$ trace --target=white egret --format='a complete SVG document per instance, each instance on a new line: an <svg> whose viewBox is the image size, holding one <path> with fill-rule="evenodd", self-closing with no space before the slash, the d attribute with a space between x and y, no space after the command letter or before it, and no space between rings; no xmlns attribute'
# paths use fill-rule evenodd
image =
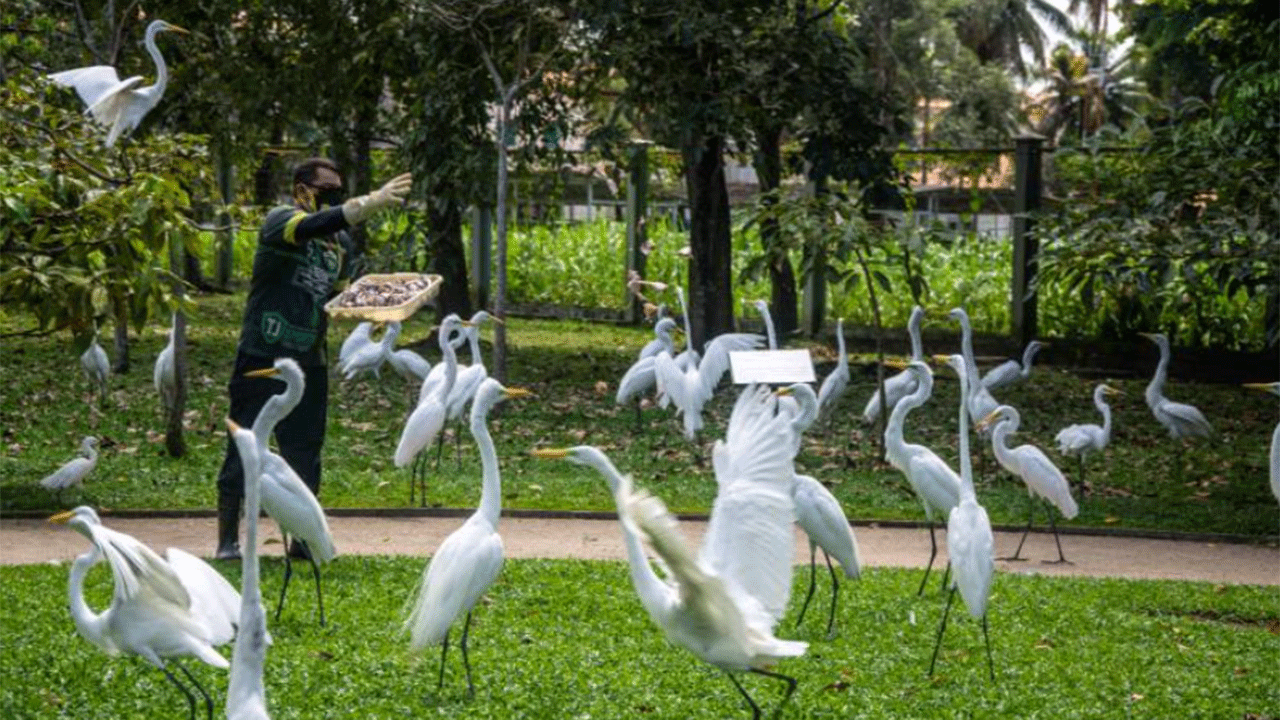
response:
<svg viewBox="0 0 1280 720"><path fill-rule="evenodd" d="M676 284L675 289L681 308L684 334L686 343L683 351L677 354L672 353L677 367L683 371L698 365L701 357L698 351L693 348L692 334L688 308L685 299L683 291L680 286ZM660 393L658 404L665 409L671 400L659 389Z"/></svg>
<svg viewBox="0 0 1280 720"><path fill-rule="evenodd" d="M1269 477L1272 493L1280 503L1280 423L1277 423L1272 435L1269 457ZM1280 396L1280 381L1268 383L1255 383L1245 384L1244 387L1255 390L1259 390Z"/></svg>
<svg viewBox="0 0 1280 720"><path fill-rule="evenodd" d="M981 377L981 383L987 390L992 390L1025 380L1029 377L1031 371L1033 359L1038 352L1049 345L1037 340L1032 340L1025 348L1020 363L1015 360L1009 360L991 369Z"/></svg>
<svg viewBox="0 0 1280 720"><path fill-rule="evenodd" d="M633 491L630 479L621 475L601 450L591 446L535 450L535 457L562 458L596 469L605 479L614 495L628 556L632 584L645 610L671 643L687 650L702 660L724 671L752 708L753 718L760 718L760 709L733 674L747 671L786 682L788 688L781 703L786 703L797 686L794 678L766 669L782 658L801 656L808 643L776 639L772 629L779 615L777 603L784 602L791 572L791 521L789 483L789 418L767 409L754 415L760 419L742 438L742 453L717 451L717 468L724 464L726 475L717 474L719 488L702 548L697 557L688 549L676 521L659 499L641 490ZM660 577L645 556L640 537L644 537L661 559L666 577ZM773 393L754 393L755 402L769 403Z"/></svg>
<svg viewBox="0 0 1280 720"><path fill-rule="evenodd" d="M1191 405L1171 401L1163 395L1170 361L1170 347L1166 335L1157 333L1139 333L1156 343L1160 352L1160 358L1155 374L1145 390L1145 399L1155 417L1169 432L1170 436L1176 440L1195 436L1210 437L1212 428L1199 409Z"/></svg>
<svg viewBox="0 0 1280 720"><path fill-rule="evenodd" d="M361 321L344 340L340 348L337 367L342 368L354 352L370 342L373 329L373 321Z"/></svg>
<svg viewBox="0 0 1280 720"><path fill-rule="evenodd" d="M836 334L838 358L836 368L826 376L820 386L817 398L819 416L828 420L833 416L834 408L847 389L850 377L845 341L842 328L843 324L843 318L837 318Z"/></svg>
<svg viewBox="0 0 1280 720"><path fill-rule="evenodd" d="M922 594L937 553L933 516L935 510L945 517L959 504L961 479L932 449L922 445L906 443L904 439L904 425L908 413L924 404L932 395L933 377L930 368L923 362L911 361L904 372L911 374L915 390L896 404L888 419L884 436L886 457L892 466L904 474L910 486L923 505L931 538L931 554L918 593Z"/></svg>
<svg viewBox="0 0 1280 720"><path fill-rule="evenodd" d="M165 90L168 79L167 66L157 47L155 38L160 32L171 31L185 34L190 31L161 20L154 20L145 29L144 46L155 64L156 81L152 86L140 87L143 76L133 76L121 81L114 67L103 65L73 69L51 74L48 78L60 85L74 88L87 107L85 112L109 130L104 144L110 148L119 138L132 132L146 114L158 104Z"/></svg>
<svg viewBox="0 0 1280 720"><path fill-rule="evenodd" d="M1022 560L1020 552L1031 527L1037 496L1053 505L1068 520L1078 515L1078 507L1066 478L1041 449L1027 443L1010 449L1008 442L1009 436L1017 432L1020 424L1020 415L1016 409L1007 405L1001 405L979 423L980 427L994 425L991 435L993 451L997 461L1003 468L1021 479L1026 485L1029 496L1028 524L1013 556L1007 557L1001 560ZM1063 555L1052 512L1046 509L1059 553L1059 560L1044 562L1059 563L1068 562Z"/></svg>
<svg viewBox="0 0 1280 720"><path fill-rule="evenodd" d="M431 364L418 353L408 348L399 348L390 353L387 360L398 374L408 382L414 382L421 383L430 374Z"/></svg>
<svg viewBox="0 0 1280 720"><path fill-rule="evenodd" d="M57 470L41 480L40 485L46 489L55 491L57 502L61 503L61 493L63 489L73 486L82 486L85 479L95 469L98 456L97 447L99 443L98 438L91 436L85 436L82 440L80 448L81 456L73 459L64 464Z"/></svg>
<svg viewBox="0 0 1280 720"><path fill-rule="evenodd" d="M50 522L66 524L91 541L92 550L75 558L69 574L69 608L78 633L110 656L133 653L159 669L187 698L191 718L195 717L195 696L167 667L172 660L204 698L208 717L212 718L213 703L205 689L176 658L191 656L217 668L227 668L230 663L213 648L232 640L239 596L224 578L200 559L171 547L165 559L131 536L103 526L95 510L84 505L49 517ZM84 580L90 568L105 557L114 578L111 604L102 613L96 613L85 603Z"/></svg>
<svg viewBox="0 0 1280 720"><path fill-rule="evenodd" d="M482 355L479 340L481 326L488 320L502 325L502 320L491 315L487 311L481 310L473 314L461 332L468 344L472 361L471 365L459 367L455 381L447 395L446 404L447 421L455 421L455 457L459 468L461 467L460 444L462 418L467 404L471 401L480 385L488 376ZM444 437L443 433L437 436L437 452L436 463L438 467L443 449Z"/></svg>
<svg viewBox="0 0 1280 720"><path fill-rule="evenodd" d="M831 562L833 555L841 567L846 578L851 580L860 577L861 560L858 546L851 526L838 500L822 483L812 476L795 474L791 490L797 523L805 533L809 541L810 557L809 587L796 622L797 629L802 623L816 586L816 548L822 548L832 584L832 597L826 632L828 639L834 637L834 618L837 610L839 581ZM803 382L779 389L781 408L785 398L795 398L797 406L792 424L798 449L801 434L817 419L819 402L811 387Z"/></svg>
<svg viewBox="0 0 1280 720"><path fill-rule="evenodd" d="M970 423L978 423L995 409L999 404L981 382L979 378L973 350L971 324L967 314L962 308L953 308L948 315L951 319L960 322L962 333L962 355L966 374L967 395L965 400Z"/></svg>
<svg viewBox="0 0 1280 720"><path fill-rule="evenodd" d="M397 320L386 323L378 323L375 327L381 326L385 328L382 336L379 341L375 342L371 340L353 350L345 363L340 369L346 380L350 380L361 373L368 372L373 374L376 378L380 378L380 369L390 356L396 339L400 333L403 326Z"/></svg>
<svg viewBox="0 0 1280 720"><path fill-rule="evenodd" d="M454 385L458 370L456 354L449 337L467 324L455 314L450 314L443 319L438 330L438 341L444 360L435 366L423 386L418 403L407 419L398 442L394 457L395 466L399 468L408 465L421 455L421 451L433 441L443 428L446 419L448 395ZM411 474L411 503L416 487L417 467ZM440 369L440 382L429 385ZM424 476L422 503L425 507L425 480Z"/></svg>
<svg viewBox="0 0 1280 720"><path fill-rule="evenodd" d="M906 370L903 370L893 376L884 380L885 405L891 411L901 399L912 393L916 390L914 375ZM919 362L923 360L921 333L921 326L925 312L921 306L915 306L909 318L908 329L912 350L911 361ZM875 422L881 411L882 406L879 388L877 388L869 399L863 411L863 418L866 423L870 424Z"/></svg>
<svg viewBox="0 0 1280 720"><path fill-rule="evenodd" d="M657 338L649 343L641 350L639 358L626 372L619 383L615 399L616 404L621 405L635 399L636 430L639 431L641 424L640 396L656 387L656 380L654 368L656 354L663 351L674 356L674 342L671 334L679 329L674 319L664 317L655 324L654 332Z"/></svg>
<svg viewBox="0 0 1280 720"><path fill-rule="evenodd" d="M1109 394L1120 394L1120 391L1104 383L1100 383L1095 388L1093 395L1093 402L1103 418L1102 426L1094 424L1074 424L1060 430L1054 439L1058 443L1060 455L1073 455L1078 458L1079 488L1081 493L1085 493L1085 456L1092 452L1101 452L1109 443L1112 427L1112 412L1104 397Z"/></svg>
<svg viewBox="0 0 1280 720"><path fill-rule="evenodd" d="M779 347L774 325L769 308L768 303L764 300L754 300L751 304L761 316L764 326L768 349L775 350Z"/></svg>
<svg viewBox="0 0 1280 720"><path fill-rule="evenodd" d="M289 537L299 540L305 548L305 554L312 568L316 587L320 626L325 626L325 621L319 565L329 562L336 556L336 548L323 510L315 495L283 458L268 448L269 438L276 425L292 411L302 399L305 386L305 376L296 361L290 358L277 358L272 367L245 373L245 377L271 377L282 381L287 385L284 391L269 398L253 422L252 429L261 457L261 506L278 525L282 534L285 551L285 575L275 615L278 622L282 610L292 572L292 559L289 547Z"/></svg>
<svg viewBox="0 0 1280 720"><path fill-rule="evenodd" d="M261 454L253 434L227 419L227 426L237 447L243 468L245 517L250 519L245 531L245 550L242 555L241 601L238 618L238 631L231 660L226 709L227 720L268 720L263 673L266 649L270 641L266 628L266 621L259 584L259 561L257 547L257 530L261 491Z"/></svg>
<svg viewBox="0 0 1280 720"><path fill-rule="evenodd" d="M105 404L106 400L110 370L109 360L104 350L97 342L98 334L96 330L89 346L80 357L80 362L85 375L90 384L98 390L100 403Z"/></svg>
<svg viewBox="0 0 1280 720"><path fill-rule="evenodd" d="M450 627L462 613L466 614L460 644L469 695L475 695L467 651L468 632L473 608L497 578L503 563L503 545L497 530L501 512L501 482L495 446L487 426L487 415L497 403L510 398L529 396L529 391L519 388L504 388L496 379L486 378L479 387L471 407L470 428L480 452L483 477L480 503L475 512L442 542L425 567L411 612L404 625L410 636L410 647L417 652L430 645L442 645L438 689L443 685Z"/></svg>
<svg viewBox="0 0 1280 720"><path fill-rule="evenodd" d="M969 449L968 416L964 399L968 390L966 386L973 373L961 355L950 355L947 362L957 373L961 387L961 401L959 407L959 449L961 473L960 501L948 516L947 533L949 564L952 570L953 582L938 632L929 672L932 676L955 592L957 587L972 618L981 620L985 647L987 651L990 680L995 680L988 630L987 609L994 572L994 543L991 525L985 508L976 500Z"/></svg>
<svg viewBox="0 0 1280 720"><path fill-rule="evenodd" d="M705 346L702 358L695 364L681 370L677 361L664 351L655 356L654 368L659 391L668 397L683 417L684 436L692 441L703 425L702 416L703 408L713 395L717 385L729 367L729 352L758 349L765 340L761 335L746 333L727 333L716 337Z"/></svg>
<svg viewBox="0 0 1280 720"><path fill-rule="evenodd" d="M177 383L175 363L176 322L177 318L175 313L168 335L168 343L157 356L153 370L153 383L160 398L163 410L168 413L176 400L177 390Z"/></svg>

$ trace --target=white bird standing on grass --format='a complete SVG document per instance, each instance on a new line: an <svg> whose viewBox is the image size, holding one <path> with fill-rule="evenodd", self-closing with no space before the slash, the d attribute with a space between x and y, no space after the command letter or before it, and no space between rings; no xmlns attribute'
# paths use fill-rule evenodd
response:
<svg viewBox="0 0 1280 720"><path fill-rule="evenodd" d="M73 486L82 486L84 481L95 468L98 457L97 447L99 443L98 438L91 436L85 436L82 440L80 448L81 457L74 458L63 465L57 470L40 481L41 486L56 493L56 500L60 505L62 489Z"/></svg>
<svg viewBox="0 0 1280 720"><path fill-rule="evenodd" d="M891 411L901 399L914 392L916 388L914 375L904 369L893 376L884 380L885 406ZM908 329L912 349L911 362L923 362L921 327L925 312L921 306L915 306L909 318ZM879 388L877 388L869 399L863 411L863 420L869 424L874 423L880 414L882 406Z"/></svg>
<svg viewBox="0 0 1280 720"><path fill-rule="evenodd" d="M110 370L109 360L104 350L97 342L98 334L96 330L89 346L80 357L80 362L86 378L98 391L101 404L105 404L106 400Z"/></svg>
<svg viewBox="0 0 1280 720"><path fill-rule="evenodd" d="M969 449L968 415L964 399L972 372L965 367L965 359L957 354L947 357L948 364L957 372L961 387L961 400L959 408L959 449L961 473L960 501L948 516L947 533L949 564L952 570L953 582L939 630L928 675L933 673L952 602L957 587L972 618L981 620L985 647L987 651L990 680L995 680L988 630L987 609L994 572L994 543L991 525L985 508L976 500Z"/></svg>
<svg viewBox="0 0 1280 720"><path fill-rule="evenodd" d="M642 605L670 642L685 649L707 663L724 670L751 707L753 718L760 718L760 708L735 677L735 673L750 672L786 682L785 704L796 688L796 679L766 669L783 658L801 656L808 643L776 639L772 630L785 607L792 568L791 451L794 441L790 415L775 413L776 395L748 387L749 401L763 405L744 413L755 421L741 427L727 445L718 442L715 451L718 491L700 553L693 556L674 518L659 499L642 490L635 490L599 449L589 446L533 451L536 457L567 459L596 469L606 480L614 494L627 550L632 582ZM646 539L662 561L667 577L659 577L644 554L640 537Z"/></svg>
<svg viewBox="0 0 1280 720"><path fill-rule="evenodd" d="M922 445L906 443L904 439L904 425L908 413L924 404L931 396L933 384L932 371L924 362L911 361L904 372L911 373L915 390L895 405L887 423L884 436L886 456L891 465L904 474L909 484L924 507L931 540L931 554L917 594L922 594L937 553L937 547L934 529L933 513L937 511L945 517L959 504L961 479L932 449Z"/></svg>
<svg viewBox="0 0 1280 720"><path fill-rule="evenodd" d="M380 323L376 325L385 327L382 337L376 342L370 340L354 349L350 354L346 362L340 369L346 380L350 380L362 373L368 372L380 379L380 371L383 365L390 357L395 341L402 329L402 324L396 320L386 323Z"/></svg>
<svg viewBox="0 0 1280 720"><path fill-rule="evenodd" d="M178 667L204 698L208 717L212 719L213 703L205 689L176 658L192 656L216 668L228 668L230 663L213 648L231 641L235 634L236 611L241 599L227 581L204 561L176 548L169 548L164 559L132 536L104 527L95 511L86 505L50 517L48 521L66 524L92 542L92 550L75 558L69 576L70 612L79 634L109 655L131 654L139 656L163 672L188 700L191 718L195 719L195 695L167 668L170 661ZM113 574L112 601L105 611L95 614L84 598L84 580L90 568L105 557Z"/></svg>
<svg viewBox="0 0 1280 720"><path fill-rule="evenodd" d="M323 510L314 494L285 460L269 449L269 439L276 425L294 409L301 400L305 389L305 376L296 361L290 358L277 358L272 367L245 373L245 377L273 377L286 383L286 390L269 398L254 421L252 429L261 457L261 506L277 524L283 536L285 552L285 575L274 619L279 620L292 574L292 560L289 550L289 538L293 537L304 545L316 585L319 622L324 627L325 619L319 565L329 562L336 556L336 548Z"/></svg>
<svg viewBox="0 0 1280 720"><path fill-rule="evenodd" d="M1145 399L1157 421L1169 431L1169 435L1176 440L1195 436L1208 437L1212 434L1212 428L1199 409L1191 405L1172 401L1164 396L1164 392L1170 360L1170 348L1168 340L1164 334L1139 333L1156 343L1160 352L1160 359L1155 372L1144 393Z"/></svg>
<svg viewBox="0 0 1280 720"><path fill-rule="evenodd" d="M413 350L408 348L401 348L393 351L388 355L387 361L400 376L408 382L419 384L427 378L432 367L429 361Z"/></svg>
<svg viewBox="0 0 1280 720"><path fill-rule="evenodd" d="M1079 478L1078 483L1079 490L1082 494L1086 491L1085 478L1085 455L1094 452L1101 453L1109 443L1112 427L1112 415L1110 406L1106 402L1105 396L1109 394L1120 394L1120 391L1104 383L1100 383L1094 388L1093 401L1103 418L1103 424L1074 424L1060 430L1054 439L1058 444L1060 455L1075 455L1078 459Z"/></svg>
<svg viewBox="0 0 1280 720"><path fill-rule="evenodd" d="M1280 423L1277 423L1272 435L1269 456L1269 477L1271 489L1278 502L1280 502ZM1280 397L1280 381L1268 383L1251 383L1243 386L1247 388L1269 392Z"/></svg>
<svg viewBox="0 0 1280 720"><path fill-rule="evenodd" d="M394 463L397 468L401 468L417 460L422 463L422 450L434 441L443 428L447 414L447 398L456 380L458 369L456 353L449 338L467 324L455 314L450 314L443 319L438 330L438 341L444 360L437 364L423 384L417 405L407 419L394 454ZM411 503L417 487L418 465L411 471ZM422 503L425 507L425 475L422 490ZM438 369L440 381L436 383L431 382Z"/></svg>
<svg viewBox="0 0 1280 720"><path fill-rule="evenodd" d="M716 337L706 345L701 360L685 369L680 369L678 362L663 350L655 358L654 366L659 392L668 397L683 417L683 428L686 439L693 440L703 425L702 412L705 405L711 398L724 373L729 369L729 352L758 349L766 339L758 334L740 333L727 333Z"/></svg>
<svg viewBox="0 0 1280 720"><path fill-rule="evenodd" d="M373 330L373 321L361 321L344 340L340 348L337 367L342 368L349 359L352 354L365 345L371 342L371 334Z"/></svg>
<svg viewBox="0 0 1280 720"><path fill-rule="evenodd" d="M1007 405L1001 405L979 423L980 427L995 425L991 434L993 451L998 462L1003 468L1021 479L1027 487L1029 498L1029 509L1027 526L1014 554L1001 560L1022 560L1020 552L1031 527L1037 498L1042 498L1056 508L1068 520L1078 515L1078 506L1070 491L1070 486L1065 477L1041 449L1027 443L1010 449L1007 438L1018 431L1021 417L1016 409ZM1058 561L1044 561L1051 563L1067 563L1062 551L1059 537L1051 510L1046 509L1059 553Z"/></svg>
<svg viewBox="0 0 1280 720"><path fill-rule="evenodd" d="M175 403L177 394L177 383L175 363L176 323L178 318L175 313L168 335L168 343L157 356L153 371L153 382L160 399L163 410L167 414Z"/></svg>
<svg viewBox="0 0 1280 720"><path fill-rule="evenodd" d="M168 79L167 66L156 44L156 35L168 31L188 34L187 30L161 20L154 20L146 28L144 39L145 48L155 62L156 82L151 86L139 87L144 77L133 76L121 81L114 67L103 65L73 69L51 74L48 78L60 85L74 88L87 107L85 112L109 130L104 142L107 147L113 146L117 139L130 134L146 114L158 104L165 90Z"/></svg>
<svg viewBox="0 0 1280 720"><path fill-rule="evenodd" d="M842 328L843 324L843 318L837 319L836 333L838 358L836 368L823 379L817 397L819 417L830 420L832 416L836 405L844 394L849 384L850 376L845 341Z"/></svg>
<svg viewBox="0 0 1280 720"><path fill-rule="evenodd" d="M839 582L830 558L835 557L847 579L857 579L860 575L861 562L858 546L851 526L838 500L822 483L812 476L795 474L791 491L797 522L808 538L810 553L810 569L808 590L796 622L797 629L802 623L816 586L816 548L822 548L832 584L832 597L826 633L828 639L834 638L834 618L837 611ZM789 400L795 398L792 427L796 435L796 450L798 451L802 433L812 425L818 414L818 401L810 386L805 383L798 383L779 389L779 408L790 410Z"/></svg>
<svg viewBox="0 0 1280 720"><path fill-rule="evenodd" d="M487 426L488 413L497 403L510 398L528 396L529 391L519 388L504 388L496 379L488 378L481 383L471 408L470 427L480 452L483 471L481 499L476 511L462 525L445 539L428 562L416 593L416 599L404 626L410 635L410 647L417 652L430 645L442 645L438 690L443 685L450 627L462 613L466 614L460 644L469 695L474 696L467 646L472 609L497 578L503 563L503 544L497 530L501 512L501 479L495 446Z"/></svg>
<svg viewBox="0 0 1280 720"><path fill-rule="evenodd" d="M238 450L243 468L245 517L250 519L245 530L245 550L242 555L242 572L238 629L231 662L226 707L226 720L270 720L267 710L263 675L266 649L270 642L259 584L259 566L257 530L261 491L261 455L253 434L229 419L225 421Z"/></svg>
<svg viewBox="0 0 1280 720"><path fill-rule="evenodd" d="M981 377L981 383L988 391L1028 379L1031 371L1033 359L1040 350L1048 345L1038 340L1033 340L1025 347L1020 364L1017 360L1009 360L993 368Z"/></svg>

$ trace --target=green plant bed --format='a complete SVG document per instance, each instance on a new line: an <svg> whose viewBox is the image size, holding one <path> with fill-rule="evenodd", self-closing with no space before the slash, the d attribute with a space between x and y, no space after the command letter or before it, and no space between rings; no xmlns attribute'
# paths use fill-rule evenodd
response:
<svg viewBox="0 0 1280 720"><path fill-rule="evenodd" d="M828 598L820 587L803 628L794 631L796 604L807 583L807 570L796 572L791 609L778 634L810 642L808 654L773 668L797 678L799 686L782 718L912 717L1192 718L1265 717L1280 705L1275 588L1178 582L1078 579L997 574L988 615L997 681L989 682L980 626L955 603L934 677L926 675L945 598L932 585L924 597L915 597L920 571L870 568L860 580L843 584L834 640L823 639ZM349 718L746 718L750 712L724 675L665 642L636 599L624 563L595 561L510 561L473 616L468 643L477 696L469 700L456 644L449 654L443 691L436 691L439 650L412 655L400 625L425 562L423 558L341 557L324 571L328 627L318 627L309 572L295 578L281 622L267 621L275 642L268 651L264 675L269 710L275 720ZM1 626L7 645L0 663L0 716L20 720L68 717L111 717L119 720L186 717L185 701L161 673L137 658L109 658L76 634L65 605L67 566L0 567ZM221 717L228 674L191 661L185 664L209 690ZM742 681L768 713L777 704L780 682L748 676ZM88 576L89 605L100 609L110 600L110 574L100 565ZM263 560L263 595L272 610L284 569L279 558ZM219 567L238 586L239 563Z"/></svg>
<svg viewBox="0 0 1280 720"><path fill-rule="evenodd" d="M198 313L190 319L190 385L185 458L165 455L159 401L151 382L151 365L165 342L164 328L151 326L133 340L131 373L112 377L107 407L93 405L67 335L7 339L0 366L7 380L0 405L4 442L0 449L0 510L47 512L85 502L109 509L195 509L215 506L215 478L225 451L226 384L231 369L243 295L198 297ZM637 432L634 409L614 405L615 385L653 332L645 328L513 318L509 324L509 384L531 388L538 397L506 403L491 424L502 465L506 508L612 511L613 503L601 478L583 468L529 457L532 447L595 444L607 450L619 467L682 512L705 512L712 502L715 484L708 458L710 442L721 435L735 395L727 384L708 406L706 430L697 445L685 440L673 411L647 407ZM1061 525L1275 536L1278 511L1266 480L1267 445L1277 414L1274 397L1233 387L1172 382L1166 390L1171 397L1200 406L1217 430L1214 439L1189 443L1177 468L1175 446L1141 401L1145 380L1116 380L1124 394L1115 403L1114 440L1103 456L1089 458L1087 476L1092 492L1080 500L1080 516ZM369 376L346 382L333 373L321 500L329 507L401 507L409 505L408 469L395 469L391 459L416 388L387 368L379 380ZM855 362L853 383L832 424L821 424L808 432L797 468L829 484L853 520L924 520L923 511L900 474L876 460L878 450L858 416L874 385L866 364ZM1067 424L1100 421L1090 399L1094 382L1057 368L1037 367L1028 381L996 394L1021 410L1024 425L1016 440L1040 445L1074 480L1075 461L1058 456L1052 437ZM957 384L946 369L938 371L934 399L908 417L907 440L929 445L955 466ZM429 505L471 508L478 498L479 460L464 428L458 462L452 444L446 445L440 467L428 476ZM1020 525L1026 522L1027 492L992 463L989 447L977 462L980 496L995 524ZM37 481L72 457L83 435L98 434L104 445L98 465L83 488L65 490L60 502ZM429 312L411 318L399 342L438 359ZM814 345L819 379L831 371L830 349ZM355 323L340 321L330 332L333 351ZM23 328L24 317L0 318L0 332Z"/></svg>

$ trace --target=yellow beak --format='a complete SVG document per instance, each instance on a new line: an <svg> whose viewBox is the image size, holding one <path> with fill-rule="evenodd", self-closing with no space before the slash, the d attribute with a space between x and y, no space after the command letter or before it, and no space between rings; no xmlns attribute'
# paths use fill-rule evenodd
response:
<svg viewBox="0 0 1280 720"><path fill-rule="evenodd" d="M242 428L235 421L230 418L226 418L225 422L229 432L233 434Z"/></svg>
<svg viewBox="0 0 1280 720"><path fill-rule="evenodd" d="M528 389L516 387L504 388L504 395L509 399L513 398L528 397L534 396L534 393Z"/></svg>
<svg viewBox="0 0 1280 720"><path fill-rule="evenodd" d="M999 417L1003 414L999 409L994 410L985 417L976 425L976 429L980 432L982 431Z"/></svg>
<svg viewBox="0 0 1280 720"><path fill-rule="evenodd" d="M569 450L566 448L539 448L531 451L531 454L535 457L546 459L561 459L569 456Z"/></svg>
<svg viewBox="0 0 1280 720"><path fill-rule="evenodd" d="M1268 392L1272 390L1274 383L1246 383L1241 386L1245 388L1255 390L1267 391Z"/></svg>
<svg viewBox="0 0 1280 720"><path fill-rule="evenodd" d="M177 32L183 34L189 34L192 32L180 26L169 24L166 29L172 31Z"/></svg>
<svg viewBox="0 0 1280 720"><path fill-rule="evenodd" d="M269 368L265 368L258 370L250 371L245 373L244 377L258 378L263 377L273 377L279 374L279 372L276 368L273 367Z"/></svg>
<svg viewBox="0 0 1280 720"><path fill-rule="evenodd" d="M1120 395L1125 394L1120 390L1108 385L1103 385L1103 393L1106 394L1116 395Z"/></svg>
<svg viewBox="0 0 1280 720"><path fill-rule="evenodd" d="M66 524L73 516L74 512L69 510L54 515L48 518L48 522L60 524Z"/></svg>

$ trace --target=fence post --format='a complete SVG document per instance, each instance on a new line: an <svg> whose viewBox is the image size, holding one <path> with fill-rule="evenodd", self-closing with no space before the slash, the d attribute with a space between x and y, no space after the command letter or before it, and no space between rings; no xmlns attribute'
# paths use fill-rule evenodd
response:
<svg viewBox="0 0 1280 720"><path fill-rule="evenodd" d="M623 290L627 322L635 324L643 319L643 304L626 290L627 279L632 271L644 277L647 253L643 249L647 239L646 223L647 213L649 176L648 165L648 153L649 141L637 140L632 143L627 188L625 219L626 225L626 267L623 277Z"/></svg>
<svg viewBox="0 0 1280 720"><path fill-rule="evenodd" d="M1035 222L1031 215L1040 209L1043 189L1042 160L1044 137L1032 134L1015 137L1015 213L1013 221L1013 257L1011 297L1011 333L1020 346L1024 346L1037 335L1037 301L1034 295L1028 297L1028 291L1035 276L1038 241L1031 235Z"/></svg>
<svg viewBox="0 0 1280 720"><path fill-rule="evenodd" d="M492 244L492 208L486 205L479 205L473 208L471 250L472 265L471 269L473 286L475 290L475 307L480 308L489 308Z"/></svg>

